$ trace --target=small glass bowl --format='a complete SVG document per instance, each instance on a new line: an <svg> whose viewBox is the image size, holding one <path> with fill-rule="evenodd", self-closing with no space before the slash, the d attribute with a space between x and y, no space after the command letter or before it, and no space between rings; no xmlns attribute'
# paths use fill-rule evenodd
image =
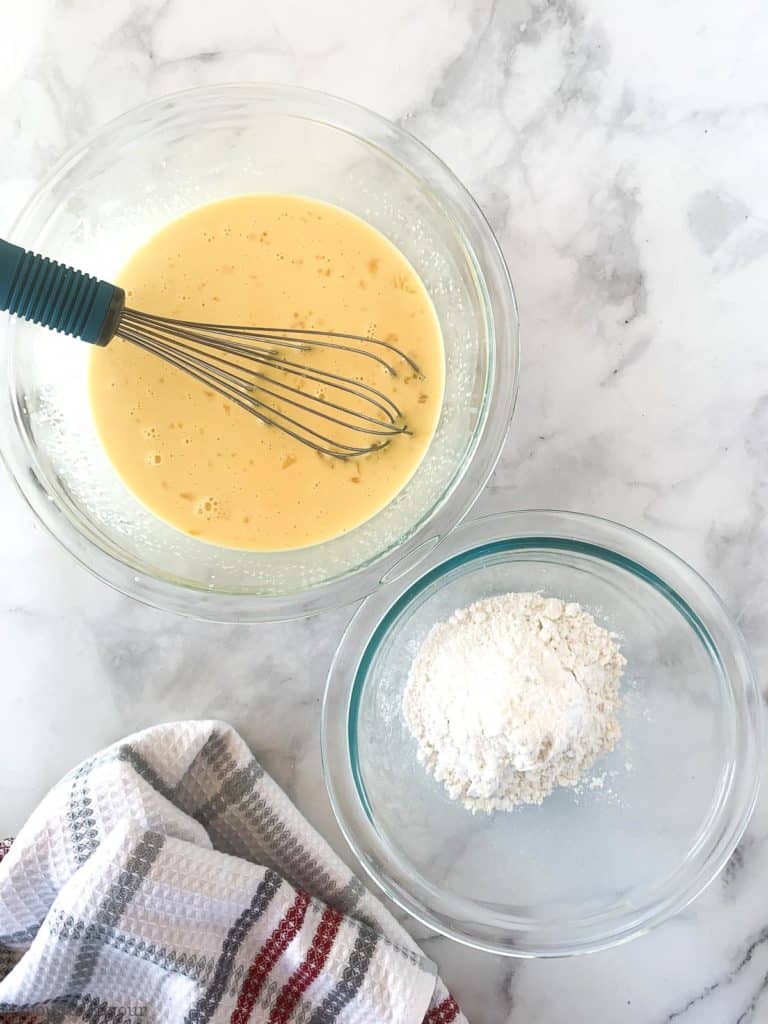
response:
<svg viewBox="0 0 768 1024"><path fill-rule="evenodd" d="M15 242L110 280L128 257L158 229L197 205L252 191L298 193L339 205L364 218L399 247L426 285L440 321L446 354L445 397L435 436L413 477L379 514L340 537L300 550L262 553L209 545L160 521L124 486L100 445L90 410L87 386L89 346L6 316L0 319L0 364L6 367L7 385L0 397L0 447L14 479L40 520L76 558L99 577L132 597L165 609L221 621L253 621L296 617L352 602L371 591L397 560L458 523L481 491L499 455L515 402L518 370L517 310L507 268L489 225L467 191L438 158L407 132L354 104L303 89L267 85L233 85L191 90L157 100L127 113L61 160L23 211L11 232Z"/></svg>
<svg viewBox="0 0 768 1024"><path fill-rule="evenodd" d="M568 513L535 511L499 515L463 524L431 554L426 566L381 589L363 603L348 628L329 673L322 716L322 753L327 789L341 829L366 871L395 902L433 929L470 946L511 956L558 956L596 951L634 938L681 910L717 876L742 836L756 799L762 751L762 716L758 685L743 638L710 586L677 556L639 533L604 520ZM628 663L622 683L622 737L616 749L597 763L584 786L558 790L541 804L494 815L472 814L452 800L416 759L416 744L402 719L401 700L411 661L431 626L478 599L511 591L535 591L580 603L617 636Z"/></svg>

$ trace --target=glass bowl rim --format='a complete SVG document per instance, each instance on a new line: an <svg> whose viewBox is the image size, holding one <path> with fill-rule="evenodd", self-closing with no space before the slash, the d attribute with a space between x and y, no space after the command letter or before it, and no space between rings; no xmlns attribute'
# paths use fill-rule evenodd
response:
<svg viewBox="0 0 768 1024"><path fill-rule="evenodd" d="M745 640L724 605L707 581L677 554L638 531L598 516L552 510L502 512L463 522L446 540L447 552L441 543L424 563L363 601L345 630L328 673L321 718L321 754L326 788L341 833L370 878L400 907L428 927L464 945L502 955L521 958L571 956L606 949L638 937L684 909L715 880L745 832L758 796L763 750L764 716L758 681ZM387 847L378 835L357 760L356 718L366 674L391 626L422 591L446 578L455 569L497 551L542 550L585 553L628 571L661 592L692 628L729 683L736 734L736 760L729 785L712 817L704 819L698 833L711 840L717 827L728 826L692 874L687 858L665 881L672 887L631 912L592 915L593 928L544 941L527 941L524 925L519 933L502 932L499 926L463 927L419 898L432 884L416 885L417 896L400 882ZM696 593L701 612L660 574L645 563L667 562ZM477 532L483 536L476 542L464 539ZM477 905L457 898L462 907ZM726 672L723 658L732 666Z"/></svg>
<svg viewBox="0 0 768 1024"><path fill-rule="evenodd" d="M410 151L408 163L397 160L420 181L422 176L410 165L411 153L425 160L440 179L438 196L447 217L458 211L477 233L484 250L481 259L475 246L468 246L480 278L482 299L488 324L489 368L484 397L485 412L477 425L463 462L445 493L406 535L358 566L306 589L278 595L267 595L240 590L209 590L161 577L129 563L72 520L49 493L23 435L10 373L0 401L0 457L21 496L47 531L89 572L117 591L151 607L209 621L238 622L285 621L352 604L371 593L400 561L425 554L439 537L461 522L483 489L498 460L516 404L520 372L519 313L513 285L502 251L487 218L463 183L433 151L407 130L359 104L313 89L273 83L237 82L193 87L159 96L125 111L70 148L51 168L19 213L7 236L24 244L24 229L52 189L74 166L132 124L139 125L162 114L173 103L181 110L203 111L208 103L235 101L305 103L309 112L293 114L357 135L363 142L371 139L363 130L353 131L346 122L391 131ZM0 360L8 364L14 355L7 313L0 329ZM494 306L502 308L504 335L498 333ZM500 287L489 297L487 286L491 277ZM313 105L322 108L322 117L312 112Z"/></svg>

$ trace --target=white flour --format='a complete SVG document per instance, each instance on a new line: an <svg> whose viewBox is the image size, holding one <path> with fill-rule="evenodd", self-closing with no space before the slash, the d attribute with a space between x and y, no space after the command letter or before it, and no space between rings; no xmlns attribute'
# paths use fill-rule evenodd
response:
<svg viewBox="0 0 768 1024"><path fill-rule="evenodd" d="M619 682L625 662L611 634L599 626L580 605L529 593L514 593L482 600L432 627L412 664L403 700L404 717L418 744L418 758L451 795L471 811L508 810L521 803L540 803L557 786L573 786L600 755L612 749L618 738Z"/></svg>

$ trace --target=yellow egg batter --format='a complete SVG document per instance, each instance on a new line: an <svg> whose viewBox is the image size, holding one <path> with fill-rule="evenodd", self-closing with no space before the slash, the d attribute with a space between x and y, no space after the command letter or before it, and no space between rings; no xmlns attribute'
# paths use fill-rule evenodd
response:
<svg viewBox="0 0 768 1024"><path fill-rule="evenodd" d="M439 324L425 288L406 258L380 233L356 216L329 204L291 195L248 195L206 205L169 224L132 257L119 278L129 307L165 316L212 323L322 329L375 337L396 345L419 365L421 378L402 359L395 359L397 377L370 360L331 350L287 355L378 388L395 400L411 433L396 437L381 451L344 461L320 455L190 377L120 338L93 353L90 377L91 402L99 435L113 464L129 488L155 514L186 533L212 543L235 548L281 550L314 544L344 533L371 517L391 500L413 474L434 433L443 397L444 359Z"/></svg>

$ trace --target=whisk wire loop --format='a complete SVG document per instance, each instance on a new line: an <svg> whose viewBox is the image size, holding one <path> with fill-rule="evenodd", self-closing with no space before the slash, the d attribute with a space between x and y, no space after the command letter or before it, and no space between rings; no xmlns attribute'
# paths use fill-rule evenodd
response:
<svg viewBox="0 0 768 1024"><path fill-rule="evenodd" d="M117 335L177 368L263 421L322 454L341 459L377 452L395 437L409 433L401 409L387 391L365 381L361 373L351 377L312 363L312 353L335 352L372 363L395 379L400 368L413 378L423 376L414 360L391 341L352 333L311 328L208 324L156 315L125 307L125 290L0 238L0 310L103 347Z"/></svg>
<svg viewBox="0 0 768 1024"><path fill-rule="evenodd" d="M387 393L367 382L286 357L281 350L309 353L318 348L345 352L377 363L392 377L398 377L397 363L401 361L413 376L422 376L416 362L392 343L349 333L293 328L286 329L198 323L164 317L124 308L114 333L185 373L270 426L276 428L323 455L341 459L363 456L384 448L393 437L409 433L401 409ZM369 351L363 345L371 345L387 355ZM355 441L355 435L365 435L365 440Z"/></svg>

